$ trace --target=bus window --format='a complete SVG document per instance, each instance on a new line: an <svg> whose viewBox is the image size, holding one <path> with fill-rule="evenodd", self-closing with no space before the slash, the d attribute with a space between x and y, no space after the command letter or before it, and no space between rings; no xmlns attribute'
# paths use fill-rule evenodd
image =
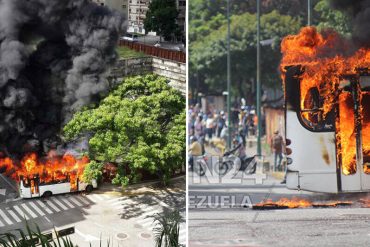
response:
<svg viewBox="0 0 370 247"><path fill-rule="evenodd" d="M334 131L334 117L333 110L327 114L325 118L323 116L322 104L320 95L319 90L315 87L311 87L307 92L304 97L303 102L303 107L301 104L300 110L300 114L297 114L300 118L302 125L311 131L319 132L326 131Z"/></svg>

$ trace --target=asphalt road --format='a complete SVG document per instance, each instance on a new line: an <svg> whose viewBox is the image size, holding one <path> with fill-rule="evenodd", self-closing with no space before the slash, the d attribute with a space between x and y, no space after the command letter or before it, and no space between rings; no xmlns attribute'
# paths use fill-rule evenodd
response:
<svg viewBox="0 0 370 247"><path fill-rule="evenodd" d="M190 179L197 182L189 185L189 247L211 246L215 247L220 246L370 246L370 208L364 208L364 204L360 202L360 198L370 198L367 194L350 194L332 195L289 190L277 180L268 175L261 184L226 183L231 180L225 179L225 184L215 182L218 178L211 177L201 180L195 179L194 174L189 173ZM293 198L293 197L306 199L310 201L323 203L335 200L351 200L354 205L334 208L312 208L268 210L254 210L250 206L266 199L278 200L282 198Z"/></svg>
<svg viewBox="0 0 370 247"><path fill-rule="evenodd" d="M184 179L179 179L172 188L163 189L152 186L148 186L130 190L129 193L121 193L120 190L112 186L106 186L99 189L88 195L82 193L53 196L47 199L9 199L0 203L0 233L10 232L16 229L25 229L25 220L27 220L32 228L35 222L44 233L52 232L54 228L60 230L71 227L75 227L75 233L69 236L74 243L80 247L91 246L99 246L101 239L104 247L108 240L116 246L137 246L150 247L154 246L153 219L146 217L169 210L178 209L185 218L185 204ZM184 243L186 238L185 231L185 224L181 224L180 235L180 240Z"/></svg>

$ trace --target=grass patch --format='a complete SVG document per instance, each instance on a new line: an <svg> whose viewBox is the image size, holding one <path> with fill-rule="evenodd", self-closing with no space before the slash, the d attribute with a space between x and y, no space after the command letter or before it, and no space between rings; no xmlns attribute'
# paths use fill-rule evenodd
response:
<svg viewBox="0 0 370 247"><path fill-rule="evenodd" d="M129 48L125 46L119 46L117 47L117 51L118 53L120 58L137 58L144 57L148 56L146 54L142 52L138 52Z"/></svg>

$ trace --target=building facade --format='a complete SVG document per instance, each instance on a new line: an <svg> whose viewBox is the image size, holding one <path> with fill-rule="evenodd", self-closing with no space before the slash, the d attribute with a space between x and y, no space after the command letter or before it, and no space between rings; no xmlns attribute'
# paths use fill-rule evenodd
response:
<svg viewBox="0 0 370 247"><path fill-rule="evenodd" d="M150 0L128 0L128 30L126 31L133 33L140 33L145 34L144 24L144 20L146 16L146 12L147 12L149 6Z"/></svg>
<svg viewBox="0 0 370 247"><path fill-rule="evenodd" d="M95 2L99 4L99 5L106 6L109 8L119 11L125 15L126 16L128 16L128 0L93 0L93 2Z"/></svg>
<svg viewBox="0 0 370 247"><path fill-rule="evenodd" d="M123 13L127 16L128 23L128 27L127 32L134 33L138 33L145 34L144 24L144 20L151 0L92 0L95 2L103 6L107 6L108 7L119 11ZM177 19L177 23L185 36L186 30L186 0L176 0L176 4L179 14Z"/></svg>

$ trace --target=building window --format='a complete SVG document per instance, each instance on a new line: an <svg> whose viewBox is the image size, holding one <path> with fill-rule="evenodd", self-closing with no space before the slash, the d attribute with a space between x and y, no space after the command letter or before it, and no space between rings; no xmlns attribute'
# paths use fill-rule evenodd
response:
<svg viewBox="0 0 370 247"><path fill-rule="evenodd" d="M127 6L126 5L122 5L122 8L125 9L126 9Z"/></svg>
<svg viewBox="0 0 370 247"><path fill-rule="evenodd" d="M186 1L179 1L179 6L186 6Z"/></svg>

